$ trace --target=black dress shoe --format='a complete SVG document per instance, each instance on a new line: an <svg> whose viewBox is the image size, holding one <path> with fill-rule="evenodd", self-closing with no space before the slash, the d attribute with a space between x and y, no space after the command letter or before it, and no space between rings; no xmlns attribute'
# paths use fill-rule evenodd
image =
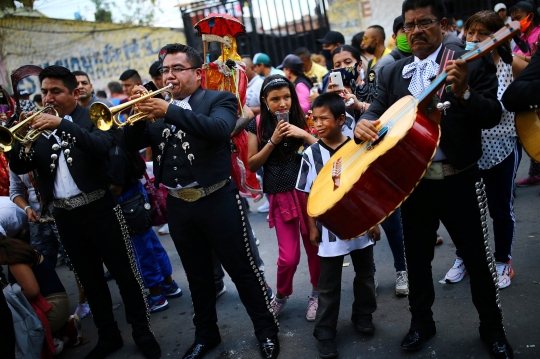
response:
<svg viewBox="0 0 540 359"><path fill-rule="evenodd" d="M119 335L112 338L99 338L96 347L89 352L85 358L86 359L104 359L107 355L112 353L119 349L123 346L123 338Z"/></svg>
<svg viewBox="0 0 540 359"><path fill-rule="evenodd" d="M266 338L265 340L259 342L261 356L265 359L274 359L278 357L280 350L279 340L278 340L277 336L274 336L270 338Z"/></svg>
<svg viewBox="0 0 540 359"><path fill-rule="evenodd" d="M220 341L214 344L202 344L194 343L186 352L183 357L183 359L196 359L203 358L206 353L212 349L219 345Z"/></svg>
<svg viewBox="0 0 540 359"><path fill-rule="evenodd" d="M510 359L514 358L513 354L513 350L509 343L505 340L498 340L500 341L486 342L489 348L490 357L493 359Z"/></svg>
<svg viewBox="0 0 540 359"><path fill-rule="evenodd" d="M143 340L135 340L136 345L147 359L159 359L161 356L161 351L160 346L155 338L155 337L152 336L147 339Z"/></svg>
<svg viewBox="0 0 540 359"><path fill-rule="evenodd" d="M423 345L424 341L428 340L434 336L436 332L435 330L422 334L418 331L410 330L403 339L401 343L401 347L406 350L410 350L413 351L421 349Z"/></svg>
<svg viewBox="0 0 540 359"><path fill-rule="evenodd" d="M324 359L335 358L339 357L338 356L338 350L333 340L331 339L324 339L318 341L318 349L320 357Z"/></svg>
<svg viewBox="0 0 540 359"><path fill-rule="evenodd" d="M358 317L353 320L354 327L357 332L367 335L374 335L375 329L375 327L372 322L372 318L370 317Z"/></svg>

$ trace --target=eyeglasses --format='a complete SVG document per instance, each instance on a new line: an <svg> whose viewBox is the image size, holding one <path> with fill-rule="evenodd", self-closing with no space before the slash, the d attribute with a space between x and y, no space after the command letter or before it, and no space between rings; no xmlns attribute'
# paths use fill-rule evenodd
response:
<svg viewBox="0 0 540 359"><path fill-rule="evenodd" d="M371 36L371 37L364 36L362 39L363 43L364 42L374 37Z"/></svg>
<svg viewBox="0 0 540 359"><path fill-rule="evenodd" d="M178 74L184 72L182 71L197 69L199 68L197 67L184 68L182 67L176 66L169 69L170 68L162 68L159 72L163 75L168 75L169 73Z"/></svg>
<svg viewBox="0 0 540 359"><path fill-rule="evenodd" d="M414 31L415 27L418 27L419 30L422 31L426 30L432 27L434 23L438 22L440 20L436 19L424 19L422 20L421 20L417 23L408 23L404 24L403 28L405 32L410 32Z"/></svg>

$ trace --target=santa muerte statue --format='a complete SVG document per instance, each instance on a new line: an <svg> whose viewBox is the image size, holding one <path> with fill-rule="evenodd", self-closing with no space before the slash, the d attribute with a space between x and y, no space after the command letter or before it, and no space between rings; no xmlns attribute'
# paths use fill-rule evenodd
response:
<svg viewBox="0 0 540 359"><path fill-rule="evenodd" d="M245 34L245 27L238 19L227 14L220 14L212 13L205 18L201 20L194 26L203 41L204 60L206 61L207 42L218 42L221 46L221 54L215 62L207 62L203 65L202 88L220 91L228 91L234 94L238 100L238 118L245 118L243 109L246 99L246 92L248 81L245 70L245 66L237 52L236 36ZM247 168L247 153L248 137L246 131L242 129L231 138L232 176L242 196L247 198L251 197L258 201L262 196L262 191L259 183L254 173Z"/></svg>

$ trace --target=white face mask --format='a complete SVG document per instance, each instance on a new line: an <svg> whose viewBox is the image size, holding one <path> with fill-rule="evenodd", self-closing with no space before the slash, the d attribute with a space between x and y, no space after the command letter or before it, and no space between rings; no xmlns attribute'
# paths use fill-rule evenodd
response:
<svg viewBox="0 0 540 359"><path fill-rule="evenodd" d="M473 42L468 42L467 40L465 50L468 51L469 51L475 48L478 44L479 43Z"/></svg>

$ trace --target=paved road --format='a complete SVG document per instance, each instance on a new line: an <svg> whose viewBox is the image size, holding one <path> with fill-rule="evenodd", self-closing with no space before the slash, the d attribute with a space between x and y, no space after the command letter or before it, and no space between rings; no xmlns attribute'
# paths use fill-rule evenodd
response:
<svg viewBox="0 0 540 359"><path fill-rule="evenodd" d="M397 298L393 293L395 277L392 256L387 241L384 236L375 248L375 258L377 266L378 290L378 309L374 315L376 334L372 337L364 337L354 331L350 321L352 294L353 266L343 267L342 303L336 343L342 359L383 358L486 358L487 354L479 339L477 314L471 300L468 276L459 284L452 285L436 283L436 301L433 309L438 333L420 352L406 353L400 350L399 342L408 329L410 317L407 298ZM540 237L540 186L527 188L518 188L515 208L518 225L513 251L515 276L510 287L502 291L502 304L507 335L515 350L516 358L540 358ZM193 314L190 295L182 265L169 236L161 236L161 241L169 253L174 270L174 277L184 291L183 297L170 300L170 309L152 316L153 329L162 347L163 357L180 358L192 343L194 337ZM305 309L310 289L305 253L302 257L294 282L295 291L279 318L281 327L280 340L282 349L280 359L310 359L319 357L315 340L312 335L314 325L305 320ZM206 356L210 359L243 359L260 358L251 323L240 301L234 284L226 277L227 293L219 298L217 305L221 334L223 342ZM275 232L269 229L266 220L266 214L256 213L257 204L252 204L249 218L260 241L259 251L266 264L266 275L271 285L275 286L277 251ZM442 226L439 233L445 238L444 244L436 248L436 255L433 264L434 281L440 280L453 263L455 248ZM120 306L115 312L124 338L124 347L110 358L142 358L131 338L130 327L125 323L124 307ZM82 358L96 344L97 336L90 316L83 321L86 344L78 348L67 349L62 358ZM71 296L73 310L77 300L73 274L64 265L57 270ZM114 302L121 303L116 284L111 280L110 285ZM525 156L521 166L518 178L525 176L530 160Z"/></svg>

